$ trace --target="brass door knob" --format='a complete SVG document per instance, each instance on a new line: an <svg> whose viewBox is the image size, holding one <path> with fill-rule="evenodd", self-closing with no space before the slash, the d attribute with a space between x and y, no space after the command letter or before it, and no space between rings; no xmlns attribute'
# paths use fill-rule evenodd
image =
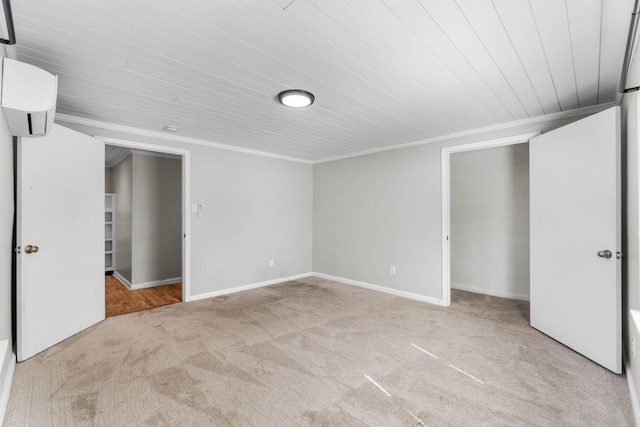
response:
<svg viewBox="0 0 640 427"><path fill-rule="evenodd" d="M603 251L599 251L597 254L599 257L606 258L608 259L612 257L612 252L609 250L605 250Z"/></svg>
<svg viewBox="0 0 640 427"><path fill-rule="evenodd" d="M24 247L24 252L28 254L35 253L36 253L39 251L39 247L34 245L28 245Z"/></svg>

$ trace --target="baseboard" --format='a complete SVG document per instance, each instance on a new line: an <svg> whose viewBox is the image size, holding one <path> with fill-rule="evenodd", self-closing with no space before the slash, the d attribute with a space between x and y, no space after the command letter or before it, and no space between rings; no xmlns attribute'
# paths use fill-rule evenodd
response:
<svg viewBox="0 0 640 427"><path fill-rule="evenodd" d="M0 341L0 357L3 357L0 361L0 378L2 378L0 393L0 425L2 425L7 410L10 393L15 370L16 362L15 352L13 351L13 347L9 342L9 340Z"/></svg>
<svg viewBox="0 0 640 427"><path fill-rule="evenodd" d="M113 272L113 276L125 286L130 290L131 290L131 283L123 276L117 271L117 270Z"/></svg>
<svg viewBox="0 0 640 427"><path fill-rule="evenodd" d="M636 386L634 382L633 377L631 374L630 365L626 356L626 352L623 352L623 360L630 396L633 411L634 419L636 427L640 426L640 408L638 400L638 396L636 392Z"/></svg>
<svg viewBox="0 0 640 427"><path fill-rule="evenodd" d="M405 298L429 303L441 306L445 306L443 300L427 296L381 286L359 281L334 276L321 273L315 273L314 271L313 276L342 283L360 287L401 297Z"/></svg>
<svg viewBox="0 0 640 427"><path fill-rule="evenodd" d="M389 294L396 296L428 303L440 306L445 306L444 302L440 299L418 294L354 280L325 274L321 273L313 272L270 280L261 282L222 290L195 295L190 296L186 301L193 301L210 298L214 297L272 285L288 281L295 280L312 276L372 290Z"/></svg>
<svg viewBox="0 0 640 427"><path fill-rule="evenodd" d="M270 280L212 292L190 296L186 301L193 301L254 289L284 282L312 276L364 288L397 296L429 303L441 306L445 306L444 302L440 299L427 296L368 283L354 280L321 273L313 272ZM529 296L520 294L508 293L461 285L456 284L452 284L452 288L506 298L529 301ZM131 290L129 282L125 279L116 271L113 275ZM175 283L176 279L168 279L174 282L168 281L165 283ZM135 289L140 289L138 284ZM160 284L150 285L157 286Z"/></svg>
<svg viewBox="0 0 640 427"><path fill-rule="evenodd" d="M505 292L488 289L484 288L465 285L455 283L451 283L451 289L456 289L476 293L499 297L504 298L520 300L525 301L530 301L530 297L528 295Z"/></svg>
<svg viewBox="0 0 640 427"><path fill-rule="evenodd" d="M175 278L171 278L162 280L132 284L130 288L132 290L136 290L143 289L160 286L182 282L182 277L177 277Z"/></svg>
<svg viewBox="0 0 640 427"><path fill-rule="evenodd" d="M162 280L146 282L141 283L133 284L116 271L114 271L113 276L125 286L130 290L137 290L166 285L175 283L182 282L182 277L171 278Z"/></svg>
<svg viewBox="0 0 640 427"><path fill-rule="evenodd" d="M216 297L221 295L225 295L243 291L268 286L293 280L297 280L303 278L309 277L313 275L313 273L305 273L303 274L295 275L271 280L227 289L223 290L210 292L202 294L195 295L191 295L186 301L193 301L210 298Z"/></svg>

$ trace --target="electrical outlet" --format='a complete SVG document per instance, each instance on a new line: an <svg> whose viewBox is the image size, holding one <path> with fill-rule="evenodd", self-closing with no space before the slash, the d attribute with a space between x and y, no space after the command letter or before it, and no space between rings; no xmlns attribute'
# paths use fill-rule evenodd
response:
<svg viewBox="0 0 640 427"><path fill-rule="evenodd" d="M269 267L274 267L275 265L275 261L272 259L270 259L269 262Z"/></svg>
<svg viewBox="0 0 640 427"><path fill-rule="evenodd" d="M631 342L630 349L631 357L632 359L635 358L635 338L632 334L631 338Z"/></svg>
<svg viewBox="0 0 640 427"><path fill-rule="evenodd" d="M390 274L392 275L396 275L396 266L392 266L394 265L390 266Z"/></svg>

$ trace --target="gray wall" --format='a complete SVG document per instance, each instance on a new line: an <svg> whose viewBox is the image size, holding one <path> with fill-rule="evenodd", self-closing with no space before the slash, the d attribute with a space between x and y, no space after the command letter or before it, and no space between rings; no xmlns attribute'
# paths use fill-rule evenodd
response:
<svg viewBox="0 0 640 427"><path fill-rule="evenodd" d="M191 154L190 189L192 203L202 204L202 218L191 213L191 295L196 296L225 290L237 287L310 272L311 268L313 190L312 165L178 142L172 142L73 124L63 124L87 134L171 146L189 150ZM275 267L269 267L268 259L275 259Z"/></svg>
<svg viewBox="0 0 640 427"><path fill-rule="evenodd" d="M116 214L115 218L116 234L116 246L115 263L116 271L131 283L132 277L132 195L133 190L132 183L133 179L132 174L132 158L130 157L113 167L113 189L115 194Z"/></svg>
<svg viewBox="0 0 640 427"><path fill-rule="evenodd" d="M314 165L314 210L313 269L317 272L413 293L440 300L442 276L441 239L441 148L537 131L545 132L582 118L577 116L569 119L555 120L453 139L412 147ZM397 274L393 276L389 273L390 264L397 266Z"/></svg>
<svg viewBox="0 0 640 427"><path fill-rule="evenodd" d="M12 240L14 215L14 165L13 138L9 132L4 116L0 113L0 250L3 255L0 258L0 341L8 340L5 354L0 354L0 405L4 404L8 398L8 390L3 389L8 379L8 373L11 360L16 361L13 353L12 322L12 264L13 244ZM0 49L0 57L5 57L4 49ZM0 414L4 414L4 407L0 407ZM2 72L0 66L0 82ZM0 415L0 423L2 418Z"/></svg>
<svg viewBox="0 0 640 427"><path fill-rule="evenodd" d="M451 283L453 287L494 295L524 299L529 298L529 181L528 144L513 145L451 154L450 162L450 213Z"/></svg>
<svg viewBox="0 0 640 427"><path fill-rule="evenodd" d="M105 167L105 193L112 193L114 192L113 187L113 169L110 167Z"/></svg>
<svg viewBox="0 0 640 427"><path fill-rule="evenodd" d="M130 281L133 285L150 282L181 277L182 273L182 175L181 160L144 155L133 153L132 158L132 197L133 203L132 216L132 277Z"/></svg>

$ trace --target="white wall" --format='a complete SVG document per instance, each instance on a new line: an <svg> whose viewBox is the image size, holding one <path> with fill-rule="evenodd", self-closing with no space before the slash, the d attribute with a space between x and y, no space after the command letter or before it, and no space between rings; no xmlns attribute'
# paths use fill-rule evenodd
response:
<svg viewBox="0 0 640 427"><path fill-rule="evenodd" d="M182 277L182 177L181 160L138 154L134 153L131 157L132 161L132 228L131 285L180 278Z"/></svg>
<svg viewBox="0 0 640 427"><path fill-rule="evenodd" d="M450 160L450 213L451 282L452 287L500 296L524 299L529 299L529 168L528 143L451 154Z"/></svg>
<svg viewBox="0 0 640 427"><path fill-rule="evenodd" d="M441 240L441 149L446 146L452 146L538 131L545 132L581 118L577 116L568 119L554 120L508 129L456 138L418 146L329 162L314 165L314 212L313 267L316 272L385 287L395 291L402 291L441 300L442 273ZM390 275L389 265L397 266L397 275Z"/></svg>
<svg viewBox="0 0 640 427"><path fill-rule="evenodd" d="M116 240L116 245L115 262L116 272L131 283L132 277L132 222L133 218L132 213L132 194L133 190L132 183L133 179L132 172L132 158L130 157L116 165L113 169L113 191L115 195L116 215L115 214Z"/></svg>
<svg viewBox="0 0 640 427"><path fill-rule="evenodd" d="M63 124L87 134L171 146L189 150L191 154L191 202L202 204L202 218L191 213L191 296L198 297L234 288L311 272L313 175L311 165L178 142L173 142L72 124ZM268 259L275 259L275 267L269 267Z"/></svg>
<svg viewBox="0 0 640 427"><path fill-rule="evenodd" d="M639 92L632 92L625 95L621 106L623 151L627 161L623 161L624 172L623 177L623 246L624 260L623 267L624 297L627 308L640 310L640 245L639 238L640 226L639 203L639 193L640 189L638 168L639 168L639 135L640 116L639 105L640 99Z"/></svg>
<svg viewBox="0 0 640 427"><path fill-rule="evenodd" d="M4 416L9 395L9 389L15 364L15 354L13 350L12 323L12 271L14 204L14 153L13 139L8 130L4 115L0 114L0 250L3 255L0 258L0 425ZM0 49L0 58L5 56L4 49ZM1 68L0 70L0 82L1 80Z"/></svg>
<svg viewBox="0 0 640 427"><path fill-rule="evenodd" d="M623 340L628 368L627 373L630 383L636 416L640 415L637 398L640 394L640 359L640 353L634 358L631 351L631 338L634 337L636 344L636 352L640 350L640 298L640 265L639 234L640 228L639 205L640 200L639 195L640 188L639 181L639 136L640 115L639 104L640 100L639 92L632 92L624 95L621 111L622 120L623 162L623 173L622 177L623 189L623 275Z"/></svg>

